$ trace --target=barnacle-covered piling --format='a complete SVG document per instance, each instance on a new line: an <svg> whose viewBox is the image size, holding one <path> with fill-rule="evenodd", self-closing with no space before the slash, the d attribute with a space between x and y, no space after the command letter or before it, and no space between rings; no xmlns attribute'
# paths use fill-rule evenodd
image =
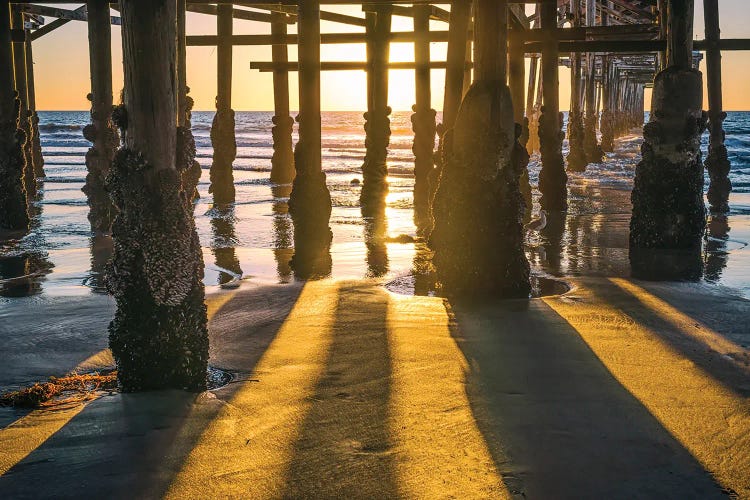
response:
<svg viewBox="0 0 750 500"><path fill-rule="evenodd" d="M633 209L630 227L630 256L634 274L646 278L694 278L700 276L700 257L702 237L705 229L705 209L703 199L703 166L701 161L700 136L705 126L705 115L701 112L702 100L702 77L699 71L671 66L657 75L654 84L651 119L643 128L642 160L637 166L634 186L632 194Z"/></svg>
<svg viewBox="0 0 750 500"><path fill-rule="evenodd" d="M213 194L214 204L226 204L235 202L235 189L232 168L233 162L236 156L235 121L235 112L231 109L223 109L217 108L212 124L210 135L214 152L212 164L210 168L210 183L209 192Z"/></svg>
<svg viewBox="0 0 750 500"><path fill-rule="evenodd" d="M113 101L112 78L110 9L107 0L89 0L87 4L88 20L89 52L91 83L91 92L87 97L91 104L90 114L92 122L83 129L83 136L93 144L86 154L87 177L82 191L86 194L89 207L88 217L93 231L105 233L110 231L115 213L114 207L105 186L105 180L109 172L119 140L117 131L112 120Z"/></svg>
<svg viewBox="0 0 750 500"><path fill-rule="evenodd" d="M494 295L506 297L527 297L530 291L529 278L529 265L524 254L522 228L524 202L518 186L522 163L518 153L520 147L509 88L505 84L505 42L506 11L504 1L499 7L493 0L483 0L476 3L475 79L464 99L448 141L443 144L444 165L433 205L434 225L429 241L438 277L448 294L465 295Z"/></svg>
<svg viewBox="0 0 750 500"><path fill-rule="evenodd" d="M122 0L121 5L125 78L124 103L112 117L123 135L123 146L117 151L106 183L119 213L113 223L114 253L107 279L108 289L116 299L117 311L109 327L110 346L118 366L118 378L123 391L171 388L199 391L206 389L208 350L207 319L204 297L202 252L195 227L189 193L184 192L182 173L192 157L185 154L186 135L177 133L175 88L172 61L175 56L175 1L157 0L146 3L134 0ZM149 78L143 78L143 71L149 72Z"/></svg>

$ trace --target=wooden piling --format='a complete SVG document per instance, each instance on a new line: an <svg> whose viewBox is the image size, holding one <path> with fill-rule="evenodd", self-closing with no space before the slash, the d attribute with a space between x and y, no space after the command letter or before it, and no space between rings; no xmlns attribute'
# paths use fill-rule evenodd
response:
<svg viewBox="0 0 750 500"><path fill-rule="evenodd" d="M110 231L115 213L114 207L105 186L105 180L111 168L115 152L118 145L118 135L112 120L113 101L110 9L108 0L87 0L89 56L91 91L89 95L91 124L84 128L84 137L91 142L92 146L86 154L87 177L85 185L82 190L86 194L89 207L88 217L92 231L103 233Z"/></svg>
<svg viewBox="0 0 750 500"><path fill-rule="evenodd" d="M598 116L596 109L596 53L589 52L585 54L586 60L585 83L585 98L584 135L583 139L584 143L584 149L588 163L600 163L605 157L601 147L598 142L597 134ZM596 25L596 0L585 0L586 12L586 25L590 27Z"/></svg>
<svg viewBox="0 0 750 500"><path fill-rule="evenodd" d="M186 0L176 0L177 18L176 24L177 38L177 125L183 127L190 127L189 122L188 100L187 73L186 62L187 58L186 47Z"/></svg>
<svg viewBox="0 0 750 500"><path fill-rule="evenodd" d="M120 385L125 392L167 388L201 391L206 389L208 349L207 320L204 302L203 261L189 197L182 189L177 143L177 106L174 63L176 56L176 2L172 0L121 0L125 104L117 109L115 120L124 136L124 143L115 156L108 186L119 212L113 226L114 250L112 270L108 285L117 302L117 311L109 328L111 349L117 364Z"/></svg>
<svg viewBox="0 0 750 500"><path fill-rule="evenodd" d="M32 151L31 123L28 110L28 97L25 42L13 42L13 63L15 88L19 101L18 128L24 132L24 138L22 146L25 166L24 175L24 183L29 201L37 194L37 184L34 169ZM22 11L17 8L11 7L11 24L13 29L23 33L24 29Z"/></svg>
<svg viewBox="0 0 750 500"><path fill-rule="evenodd" d="M290 115L288 70L278 66L273 72L274 112L272 133L274 150L272 158L271 182L278 184L288 184L292 182L295 174L294 167L292 136L294 120ZM287 34L286 14L272 11L271 31L272 35L281 37ZM288 63L288 50L286 45L272 45L272 62L282 65Z"/></svg>
<svg viewBox="0 0 750 500"><path fill-rule="evenodd" d="M361 196L360 197L363 215L367 216L378 213L384 208L385 198L388 189L387 180L387 150L390 139L390 115L391 109L388 105L388 66L390 50L390 39L392 12L392 5L375 7L374 15L370 15L367 28L368 32L368 111L364 114L366 137L366 152L362 172L363 176Z"/></svg>
<svg viewBox="0 0 750 500"><path fill-rule="evenodd" d="M548 211L561 211L567 209L567 180L562 153L562 143L564 136L561 115L559 111L559 96L558 43L555 33L557 26L557 2L545 2L540 4L541 28L544 32L545 39L542 49L542 88L544 105L539 120L539 129L542 166L539 179L539 188L542 194L540 201L542 208Z"/></svg>
<svg viewBox="0 0 750 500"><path fill-rule="evenodd" d="M453 127L458 109L461 104L465 64L465 53L467 44L469 23L471 15L471 0L452 0L451 7L446 60L447 64L444 97L442 129L441 135Z"/></svg>
<svg viewBox="0 0 750 500"><path fill-rule="evenodd" d="M571 69L571 94L570 109L568 121L569 153L567 157L567 170L575 172L580 172L584 171L588 162L586 158L584 142L584 132L583 115L581 109L581 80L582 76L581 53L570 53ZM573 15L573 27L581 27L581 0L571 0L570 4Z"/></svg>
<svg viewBox="0 0 750 500"><path fill-rule="evenodd" d="M414 137L413 151L415 158L414 217L415 223L420 232L426 227L430 218L430 204L429 175L434 167L433 153L435 145L436 123L436 112L431 106L430 44L429 37L431 7L427 5L416 5L414 9L414 31L418 34L415 43L415 84L416 94L413 109L414 113L411 118Z"/></svg>
<svg viewBox="0 0 750 500"><path fill-rule="evenodd" d="M524 200L524 219L530 219L532 204L532 195L528 172L528 153L526 149L529 139L529 131L528 122L525 118L525 104L524 95L526 82L525 77L525 69L523 45L522 39L523 29L516 26L509 32L508 53L508 79L514 115L514 121L516 125L516 130L519 134L518 141L524 150L521 155L519 169L520 169L519 188Z"/></svg>
<svg viewBox="0 0 750 500"><path fill-rule="evenodd" d="M25 167L25 161L23 151L23 132L18 130L17 121L19 106L15 91L13 51L11 37L11 8L9 0L0 0L0 228L18 230L28 229L29 219L27 208L27 198L23 180Z"/></svg>
<svg viewBox="0 0 750 500"><path fill-rule="evenodd" d="M210 183L209 192L213 194L215 205L222 205L235 202L235 192L232 165L236 157L235 114L231 106L232 90L232 43L233 19L232 12L233 8L231 4L222 4L217 6L217 34L218 38L217 53L217 84L216 113L212 124L211 137L214 153L212 164L210 170Z"/></svg>
<svg viewBox="0 0 750 500"><path fill-rule="evenodd" d="M299 140L295 149L295 163L296 175L290 197L289 208L294 224L295 251L291 264L296 275L302 279L329 275L331 267L330 246L332 235L329 225L331 210L331 201L322 167L320 60L320 1L310 0L298 4L298 22L299 42L298 49L299 71Z"/></svg>
<svg viewBox="0 0 750 500"><path fill-rule="evenodd" d="M703 195L703 167L700 150L700 135L705 127L702 109L702 74L692 67L692 34L693 0L668 0L667 11L667 68L658 73L654 82L650 120L643 129L642 161L637 165L632 197L633 209L630 227L630 258L634 276L652 279L695 279L702 274L701 249L706 217Z"/></svg>
<svg viewBox="0 0 750 500"><path fill-rule="evenodd" d="M719 48L720 33L718 0L703 0L706 40L708 44L706 55L709 129L710 133L708 154L705 163L710 179L710 183L707 196L712 212L724 213L729 210L728 200L732 187L728 176L731 165L729 161L726 147L724 143L725 135L722 124L727 114L723 111L722 94L722 75L721 52Z"/></svg>
<svg viewBox="0 0 750 500"><path fill-rule="evenodd" d="M37 179L45 177L44 167L43 169L44 162L42 154L38 123L39 125L39 117L36 108L35 79L32 46L32 41L30 35L30 30L26 30L25 55L26 53L27 89L27 105L29 114L31 138L31 151L32 161L34 168L34 174Z"/></svg>
<svg viewBox="0 0 750 500"><path fill-rule="evenodd" d="M474 80L462 103L449 139L445 141L442 153L444 164L433 207L434 227L428 242L434 251L434 262L438 276L448 294L513 297L529 297L529 266L524 253L522 227L524 202L518 185L524 158L528 161L525 149L518 141L521 128L514 123L513 103L507 83L507 2L503 0L475 0Z"/></svg>

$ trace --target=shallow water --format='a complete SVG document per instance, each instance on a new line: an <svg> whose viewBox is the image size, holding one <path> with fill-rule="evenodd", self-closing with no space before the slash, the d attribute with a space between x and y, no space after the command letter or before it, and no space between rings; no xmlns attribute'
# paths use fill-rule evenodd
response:
<svg viewBox="0 0 750 500"><path fill-rule="evenodd" d="M10 304L17 297L33 295L67 296L103 293L102 273L112 248L110 238L93 236L88 227L86 199L81 191L86 175L84 155L89 146L81 130L89 122L88 112L40 112L40 129L47 176L34 207L34 222L30 233L4 235L0 241L0 297L0 303ZM271 112L240 112L236 113L238 153L234 166L237 201L230 210L214 209L208 189L208 172L212 153L209 134L213 112L196 112L193 121L199 161L204 169L199 189L201 197L195 205L195 216L206 265L205 284L211 286L241 278L271 282L286 282L294 279L288 262L293 253L292 222L287 212L288 186L272 186L269 180L271 154ZM627 229L630 209L628 195L639 153L640 139L637 135L619 140L618 149L604 163L590 166L585 174L570 175L571 207L566 219L550 225L544 233L531 236L527 252L537 274L557 276L584 274L627 275ZM350 182L360 178L364 147L363 118L359 112L323 113L323 165L334 205L330 224L334 235L332 250L332 276L339 278L384 277L390 280L402 278L425 260L415 243L369 238L359 207L360 188ZM706 247L704 281L733 287L750 298L750 170L750 113L729 113L726 126L734 189L731 201L732 211L726 221L712 221ZM389 157L390 191L387 202L384 236L415 235L412 217L413 162L410 112L394 113ZM536 156L529 165L532 184L537 182L540 165Z"/></svg>

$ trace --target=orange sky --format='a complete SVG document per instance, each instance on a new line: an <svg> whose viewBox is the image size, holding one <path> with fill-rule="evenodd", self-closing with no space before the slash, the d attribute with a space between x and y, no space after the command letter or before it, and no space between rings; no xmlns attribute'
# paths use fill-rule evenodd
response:
<svg viewBox="0 0 750 500"><path fill-rule="evenodd" d="M80 22L71 22L34 42L37 106L41 110L88 110L86 98L89 88L88 52L86 26ZM270 47L234 47L233 106L235 110L271 110L273 106L271 75L248 69L250 61L271 61ZM322 105L324 110L363 110L366 104L366 79L363 71L322 73ZM198 111L212 109L216 90L216 55L213 47L188 47L188 83ZM723 58L724 108L728 110L750 110L750 93L747 86L750 81L750 54L746 52L725 52ZM720 5L722 36L728 38L750 37L750 15L747 8L747 0L721 0ZM409 110L414 100L413 70L391 71L389 100L394 110ZM364 45L329 45L322 48L322 61L365 60ZM215 17L188 13L188 34L215 34ZM113 25L113 77L115 90L122 87L122 58L119 27ZM433 108L442 109L444 70L432 70ZM264 23L235 20L235 34L270 33L270 28ZM392 44L391 61L413 61L412 44ZM561 66L560 71L562 109L566 109L570 94L569 71ZM703 38L702 2L696 0L695 38ZM322 32L354 31L360 29L335 23L322 22ZM408 31L412 29L411 19L394 16L393 31ZM297 109L297 75L294 71L290 76L291 109ZM445 43L434 43L431 56L436 60L445 60ZM329 7L325 9L357 15L357 7ZM446 30L447 24L433 21L431 30ZM290 46L290 60L296 60L296 47ZM296 26L290 25L290 32L294 32Z"/></svg>

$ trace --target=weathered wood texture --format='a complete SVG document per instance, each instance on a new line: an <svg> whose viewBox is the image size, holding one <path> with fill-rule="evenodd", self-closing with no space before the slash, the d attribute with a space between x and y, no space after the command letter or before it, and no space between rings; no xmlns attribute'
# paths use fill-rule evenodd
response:
<svg viewBox="0 0 750 500"><path fill-rule="evenodd" d="M10 3L6 0L0 0L0 228L19 230L28 228L29 220L25 187L23 182L25 163L23 151L23 132L17 130L17 122L19 107L15 92L13 55L11 35Z"/></svg>
<svg viewBox="0 0 750 500"><path fill-rule="evenodd" d="M29 118L31 122L31 153L35 177L40 178L45 177L44 167L43 169L44 162L42 154L41 144L38 125L39 123L39 117L36 108L36 100L35 83L32 42L27 29L27 35L25 45L27 81L27 91Z"/></svg>
<svg viewBox="0 0 750 500"><path fill-rule="evenodd" d="M36 195L38 188L33 164L31 123L29 115L25 44L24 42L13 42L13 63L15 88L19 101L18 128L24 132L22 147L24 158L24 183L28 198L32 198ZM23 17L21 11L16 8L11 8L11 20L12 28L22 33L24 32Z"/></svg>
<svg viewBox="0 0 750 500"><path fill-rule="evenodd" d="M111 28L109 20L109 2L105 0L87 0L89 55L91 90L89 95L91 124L84 128L84 137L93 143L86 155L87 174L84 189L89 207L88 217L93 231L109 232L116 212L105 186L106 177L109 173L118 143L118 136L112 120L113 100L111 44Z"/></svg>

